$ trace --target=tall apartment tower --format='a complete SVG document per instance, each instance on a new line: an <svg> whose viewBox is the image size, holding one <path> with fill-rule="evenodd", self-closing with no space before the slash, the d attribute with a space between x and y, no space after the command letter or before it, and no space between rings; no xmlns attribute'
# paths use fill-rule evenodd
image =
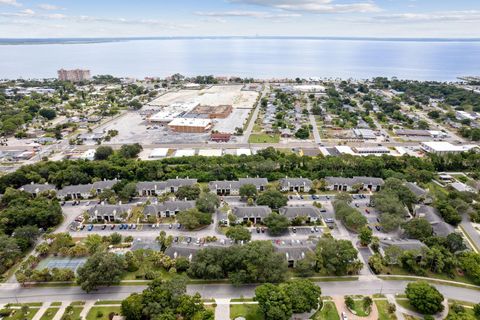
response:
<svg viewBox="0 0 480 320"><path fill-rule="evenodd" d="M61 69L57 71L58 75L58 79L62 81L80 82L83 81L91 79L90 70L77 69L71 70L70 70Z"/></svg>

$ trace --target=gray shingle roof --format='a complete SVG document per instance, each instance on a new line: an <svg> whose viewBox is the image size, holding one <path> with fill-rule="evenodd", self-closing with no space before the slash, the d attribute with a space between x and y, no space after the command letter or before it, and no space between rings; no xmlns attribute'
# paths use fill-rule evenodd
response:
<svg viewBox="0 0 480 320"><path fill-rule="evenodd" d="M334 184L347 185L352 186L360 183L366 185L372 184L373 185L382 185L384 184L384 180L380 178L370 177L361 177L357 176L357 177L350 178L338 177L326 177L325 180L330 184Z"/></svg>
<svg viewBox="0 0 480 320"><path fill-rule="evenodd" d="M89 193L93 188L93 184L86 184L82 185L76 185L66 186L62 188L62 189L58 191L57 195L62 196L64 196L68 194L77 193Z"/></svg>
<svg viewBox="0 0 480 320"><path fill-rule="evenodd" d="M271 210L268 206L263 206L241 207L237 207L239 206L232 208L232 213L238 218L242 219L246 217L250 218L251 217L257 217L264 218L268 216L272 211Z"/></svg>
<svg viewBox="0 0 480 320"><path fill-rule="evenodd" d="M322 215L320 215L320 210L316 207L312 205L305 205L303 206L289 206L280 208L279 213L286 216L291 219L301 216L305 216L313 218L318 218Z"/></svg>
<svg viewBox="0 0 480 320"><path fill-rule="evenodd" d="M380 244L382 248L386 248L392 246L396 246L404 250L418 250L424 247L427 247L421 241L413 239L380 239Z"/></svg>
<svg viewBox="0 0 480 320"><path fill-rule="evenodd" d="M417 217L421 216L427 220L431 225L433 229L434 234L438 236L446 236L455 231L454 227L444 221L440 216L438 210L433 207L425 205L421 205L414 209Z"/></svg>
<svg viewBox="0 0 480 320"><path fill-rule="evenodd" d="M98 181L93 183L93 188L94 190L101 189L110 189L117 183L121 181L119 180L101 180L103 181Z"/></svg>
<svg viewBox="0 0 480 320"><path fill-rule="evenodd" d="M424 189L420 187L416 184L414 183L409 182L405 183L405 186L411 191L418 197L421 197L427 194L427 191Z"/></svg>
<svg viewBox="0 0 480 320"><path fill-rule="evenodd" d="M118 205L100 204L88 209L88 213L92 216L101 215L111 215L115 214L117 215L121 214L125 212L128 212L131 207L130 205Z"/></svg>
<svg viewBox="0 0 480 320"><path fill-rule="evenodd" d="M144 214L157 215L158 215L158 213L167 211L174 212L176 211L181 212L195 207L195 201L164 201L166 202L155 204L147 205L144 210Z"/></svg>
<svg viewBox="0 0 480 320"><path fill-rule="evenodd" d="M284 179L280 179L279 182L282 187L299 186L306 186L310 187L312 186L312 182L310 179L304 178L282 178Z"/></svg>
<svg viewBox="0 0 480 320"><path fill-rule="evenodd" d="M21 187L20 186L20 190L30 193L38 193L47 191L56 190L56 188L54 185L48 184L28 184Z"/></svg>

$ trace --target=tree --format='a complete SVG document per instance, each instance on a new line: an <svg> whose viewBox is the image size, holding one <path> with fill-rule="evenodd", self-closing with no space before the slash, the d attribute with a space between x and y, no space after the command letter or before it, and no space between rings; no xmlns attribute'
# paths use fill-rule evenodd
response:
<svg viewBox="0 0 480 320"><path fill-rule="evenodd" d="M242 241L247 242L245 241L250 241L251 237L251 234L249 230L239 225L237 226L231 227L227 230L226 235L229 238L233 240L237 243L237 242Z"/></svg>
<svg viewBox="0 0 480 320"><path fill-rule="evenodd" d="M178 199L185 200L194 200L198 199L201 193L200 187L196 185L192 185L194 186L183 186L179 187L175 195Z"/></svg>
<svg viewBox="0 0 480 320"><path fill-rule="evenodd" d="M355 306L355 302L351 296L346 296L344 300L345 301L345 305L351 310L354 310Z"/></svg>
<svg viewBox="0 0 480 320"><path fill-rule="evenodd" d="M200 295L196 294L192 296L186 295L186 278L179 276L175 276L171 279L165 280L158 278L152 281L142 293L134 293L122 301L121 308L122 314L129 320L173 320L177 319L194 320L213 320L213 313L205 308Z"/></svg>
<svg viewBox="0 0 480 320"><path fill-rule="evenodd" d="M204 193L199 196L199 197L196 202L196 206L199 211L206 213L214 213L216 209L220 204L220 200L219 200L218 196L212 193Z"/></svg>
<svg viewBox="0 0 480 320"><path fill-rule="evenodd" d="M302 313L309 312L318 308L320 302L321 292L321 288L310 280L302 279L300 280L293 280L285 284L280 285L280 286L291 300L293 313Z"/></svg>
<svg viewBox="0 0 480 320"><path fill-rule="evenodd" d="M34 226L22 226L24 227L19 227L14 230L13 235L22 251L24 251L30 248L34 245L37 238L40 234L38 227Z"/></svg>
<svg viewBox="0 0 480 320"><path fill-rule="evenodd" d="M290 222L286 216L274 212L270 214L264 219L264 224L267 226L269 234L276 236L280 235L287 231L288 227L290 226Z"/></svg>
<svg viewBox="0 0 480 320"><path fill-rule="evenodd" d="M442 311L444 307L442 303L444 299L443 295L434 287L430 285L427 282L419 281L417 282L413 282L408 284L405 292L409 301L411 305L421 313L430 315L435 314Z"/></svg>
<svg viewBox="0 0 480 320"><path fill-rule="evenodd" d="M379 253L375 253L375 254L369 257L368 263L370 267L375 274L380 274L382 271L384 267L384 265L382 257Z"/></svg>
<svg viewBox="0 0 480 320"><path fill-rule="evenodd" d="M136 183L131 182L133 183L128 183L125 185L123 187L119 193L118 194L119 198L123 201L130 201L137 193L136 187Z"/></svg>
<svg viewBox="0 0 480 320"><path fill-rule="evenodd" d="M0 274L2 274L8 270L8 269L14 265L21 256L21 251L16 240L5 235L0 235Z"/></svg>
<svg viewBox="0 0 480 320"><path fill-rule="evenodd" d="M255 185L251 184L245 184L241 186L239 190L239 195L244 199L252 198L255 199L257 195L257 189Z"/></svg>
<svg viewBox="0 0 480 320"><path fill-rule="evenodd" d="M113 253L103 252L97 252L87 259L84 265L79 268L77 273L78 273L77 281L78 283L84 291L89 292L96 289L100 286L108 286L119 283L123 274L124 274L126 267L125 257Z"/></svg>
<svg viewBox="0 0 480 320"><path fill-rule="evenodd" d="M316 249L317 264L316 265L317 271L323 270L330 274L339 276L351 274L357 274L363 265L358 259L358 251L353 246L351 242L347 240L338 240L331 238L323 238L318 241Z"/></svg>
<svg viewBox="0 0 480 320"><path fill-rule="evenodd" d="M372 306L373 302L372 298L368 296L365 296L363 299L363 309L366 310L370 310L371 306Z"/></svg>
<svg viewBox="0 0 480 320"><path fill-rule="evenodd" d="M474 314L478 317L480 317L480 303L476 303L478 304L475 304L473 308Z"/></svg>
<svg viewBox="0 0 480 320"><path fill-rule="evenodd" d="M192 230L211 223L211 213L206 213L200 212L197 208L193 208L188 210L181 212L177 214L177 221L187 229Z"/></svg>
<svg viewBox="0 0 480 320"><path fill-rule="evenodd" d="M472 279L474 283L480 285L480 254L473 252L465 252L458 256L461 268L463 269L468 276Z"/></svg>
<svg viewBox="0 0 480 320"><path fill-rule="evenodd" d="M259 307L263 314L266 320L288 320L292 315L292 304L290 299L281 288L272 284L266 284L258 286L255 290L255 296L253 300L258 301Z"/></svg>
<svg viewBox="0 0 480 320"><path fill-rule="evenodd" d="M281 193L280 191L276 190L268 190L258 196L257 203L260 206L268 206L273 209L275 210L280 208L286 206L288 202L288 198Z"/></svg>
<svg viewBox="0 0 480 320"><path fill-rule="evenodd" d="M118 151L120 156L126 159L130 159L137 158L138 155L143 149L141 145L137 143L129 145L122 145L119 151Z"/></svg>
<svg viewBox="0 0 480 320"><path fill-rule="evenodd" d="M404 230L406 235L410 238L421 240L423 240L429 237L433 234L433 229L429 222L426 219L422 218L414 218L403 224L402 226Z"/></svg>
<svg viewBox="0 0 480 320"><path fill-rule="evenodd" d="M296 138L304 140L309 138L310 134L310 130L308 126L304 125L298 129L295 133L295 136Z"/></svg>
<svg viewBox="0 0 480 320"><path fill-rule="evenodd" d="M169 247L170 247L173 242L173 236L169 235L170 236L167 236L165 231L162 230L157 238L157 242L159 243L161 247L161 251L164 252Z"/></svg>
<svg viewBox="0 0 480 320"><path fill-rule="evenodd" d="M39 110L39 115L40 115L48 120L50 120L54 119L57 115L55 110L53 109L47 108L43 108Z"/></svg>
<svg viewBox="0 0 480 320"><path fill-rule="evenodd" d="M372 230L367 227L363 227L360 231L359 237L361 245L363 246L367 246L372 242L373 234Z"/></svg>
<svg viewBox="0 0 480 320"><path fill-rule="evenodd" d="M100 146L95 150L94 160L106 160L113 154L113 150L111 147L107 146Z"/></svg>
<svg viewBox="0 0 480 320"><path fill-rule="evenodd" d="M97 234L91 234L89 235L88 235L84 242L84 243L87 248L89 253L92 254L103 250L106 246L101 236Z"/></svg>

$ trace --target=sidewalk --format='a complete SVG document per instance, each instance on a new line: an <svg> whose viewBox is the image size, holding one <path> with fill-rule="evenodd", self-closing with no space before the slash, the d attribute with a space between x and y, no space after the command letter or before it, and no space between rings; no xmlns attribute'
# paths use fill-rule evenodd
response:
<svg viewBox="0 0 480 320"><path fill-rule="evenodd" d="M230 299L215 299L215 302L217 305L215 309L215 320L230 320Z"/></svg>

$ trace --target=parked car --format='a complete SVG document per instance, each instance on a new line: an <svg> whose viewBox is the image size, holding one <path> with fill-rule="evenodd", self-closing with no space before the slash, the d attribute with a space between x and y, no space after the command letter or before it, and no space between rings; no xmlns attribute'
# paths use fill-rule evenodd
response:
<svg viewBox="0 0 480 320"><path fill-rule="evenodd" d="M296 233L297 230L296 227L293 227L292 230L293 233Z"/></svg>
<svg viewBox="0 0 480 320"><path fill-rule="evenodd" d="M114 230L116 226L115 224L112 224L110 228L112 230Z"/></svg>
<svg viewBox="0 0 480 320"><path fill-rule="evenodd" d="M103 230L105 230L107 227L107 225L105 224L100 228Z"/></svg>
<svg viewBox="0 0 480 320"><path fill-rule="evenodd" d="M90 231L92 231L94 227L91 223L90 225L89 225L87 230Z"/></svg>
<svg viewBox="0 0 480 320"><path fill-rule="evenodd" d="M82 232L85 228L85 225L82 224L80 227L80 229Z"/></svg>
<svg viewBox="0 0 480 320"><path fill-rule="evenodd" d="M173 227L173 225L171 224L169 224L169 229L172 229Z"/></svg>

